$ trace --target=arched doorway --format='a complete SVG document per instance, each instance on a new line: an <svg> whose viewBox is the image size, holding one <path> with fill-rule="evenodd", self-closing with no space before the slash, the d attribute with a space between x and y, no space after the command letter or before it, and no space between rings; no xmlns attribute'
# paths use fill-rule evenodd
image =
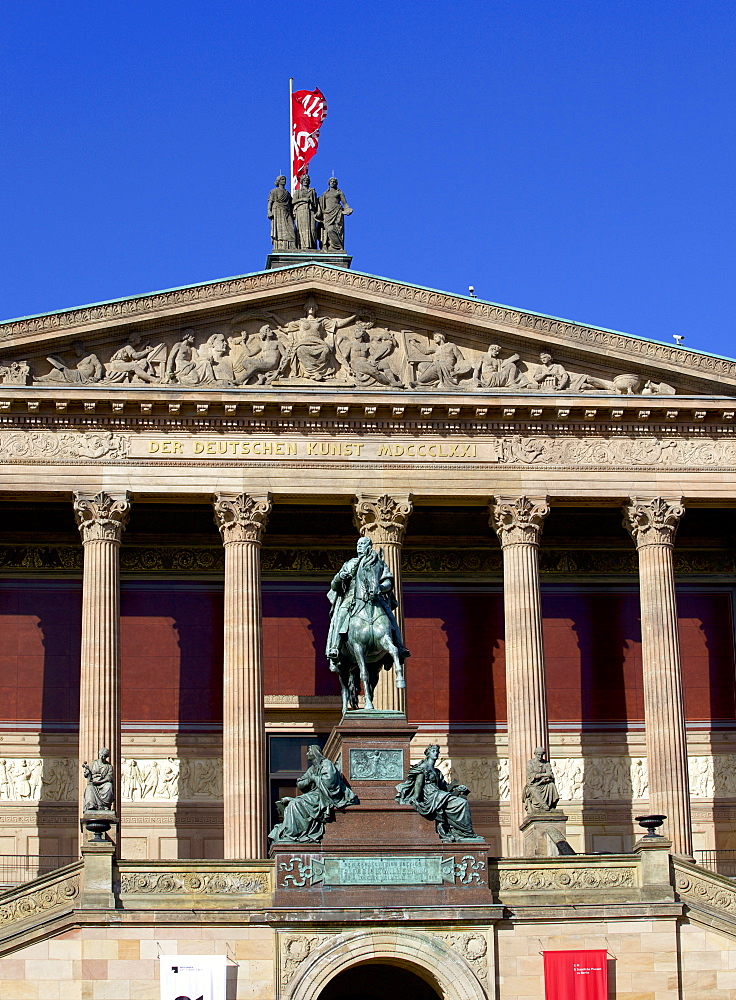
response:
<svg viewBox="0 0 736 1000"><path fill-rule="evenodd" d="M318 1000L385 1000L392 997L401 997L401 1000L442 1000L442 994L417 974L399 966L387 963L363 963L349 968L341 972L330 981L320 993Z"/></svg>

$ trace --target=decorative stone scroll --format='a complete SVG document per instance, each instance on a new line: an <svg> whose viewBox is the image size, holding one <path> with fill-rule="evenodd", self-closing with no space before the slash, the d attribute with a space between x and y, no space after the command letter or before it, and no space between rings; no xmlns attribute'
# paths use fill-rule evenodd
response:
<svg viewBox="0 0 736 1000"><path fill-rule="evenodd" d="M120 891L124 894L179 894L200 896L217 895L258 895L270 893L270 877L267 872L249 871L234 873L227 871L219 872L195 871L181 871L125 872L121 874Z"/></svg>
<svg viewBox="0 0 736 1000"><path fill-rule="evenodd" d="M47 462L57 459L62 460L92 460L103 459L114 460L128 457L130 446L130 437L109 431L96 431L92 432L0 430L0 459L8 461L21 461L26 459Z"/></svg>
<svg viewBox="0 0 736 1000"><path fill-rule="evenodd" d="M370 537L374 545L387 544L393 542L401 545L404 541L408 520L413 510L412 493L401 496L394 496L386 494L374 495L362 493L353 500L354 510L353 524L362 534Z"/></svg>
<svg viewBox="0 0 736 1000"><path fill-rule="evenodd" d="M237 496L218 494L213 499L215 522L220 531L225 544L237 541L251 541L260 543L267 525L271 507L270 496L257 497L243 493Z"/></svg>
<svg viewBox="0 0 736 1000"><path fill-rule="evenodd" d="M546 498L512 497L498 496L491 499L489 506L491 527L496 531L504 548L511 545L523 543L538 545L544 523L550 508Z"/></svg>
<svg viewBox="0 0 736 1000"><path fill-rule="evenodd" d="M694 871L691 866L687 866L675 858L675 887L680 897L687 901L691 901L725 911L732 916L736 913L736 887L732 888L722 876L713 875L703 870Z"/></svg>
<svg viewBox="0 0 736 1000"><path fill-rule="evenodd" d="M498 892L563 891L573 889L591 889L632 887L636 885L636 870L635 866L621 867L594 866L586 867L535 867L532 863L522 868L504 868L502 862L498 871Z"/></svg>
<svg viewBox="0 0 736 1000"><path fill-rule="evenodd" d="M651 499L632 498L624 508L624 527L628 530L639 549L645 546L654 544L672 546L679 522L685 511L682 500L658 497Z"/></svg>
<svg viewBox="0 0 736 1000"><path fill-rule="evenodd" d="M6 902L0 904L0 927L26 919L35 917L55 907L72 904L80 895L80 876L76 874L56 881L49 880L42 888L30 890L22 887Z"/></svg>
<svg viewBox="0 0 736 1000"><path fill-rule="evenodd" d="M101 492L91 497L79 492L74 493L74 515L84 542L96 540L105 540L119 542L129 519L130 501L128 494L113 496L105 492Z"/></svg>

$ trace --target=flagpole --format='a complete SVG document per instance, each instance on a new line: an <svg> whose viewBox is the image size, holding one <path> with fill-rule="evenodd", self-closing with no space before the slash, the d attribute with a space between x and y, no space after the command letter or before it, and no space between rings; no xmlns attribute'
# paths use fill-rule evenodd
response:
<svg viewBox="0 0 736 1000"><path fill-rule="evenodd" d="M289 78L289 157L288 161L290 184L290 191L293 196L294 192L293 161L293 78Z"/></svg>

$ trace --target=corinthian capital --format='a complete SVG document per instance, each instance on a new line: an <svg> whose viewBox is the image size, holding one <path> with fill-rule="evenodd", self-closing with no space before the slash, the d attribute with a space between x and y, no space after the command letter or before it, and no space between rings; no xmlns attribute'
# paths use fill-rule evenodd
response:
<svg viewBox="0 0 736 1000"><path fill-rule="evenodd" d="M212 497L215 515L215 522L220 531L224 544L236 541L252 541L260 543L267 524L272 505L270 493L260 495L219 493Z"/></svg>
<svg viewBox="0 0 736 1000"><path fill-rule="evenodd" d="M362 535L370 537L374 543L383 544L392 542L403 544L408 519L413 510L412 493L394 495L371 493L360 493L353 498L354 515L353 520L354 525Z"/></svg>
<svg viewBox="0 0 736 1000"><path fill-rule="evenodd" d="M522 497L496 496L489 500L489 524L496 532L503 546L522 543L539 544L544 521L550 510L546 497Z"/></svg>
<svg viewBox="0 0 736 1000"><path fill-rule="evenodd" d="M623 524L632 537L638 549L646 545L659 544L672 545L680 519L685 511L682 498L665 498L659 497L648 499L632 497L623 506Z"/></svg>
<svg viewBox="0 0 736 1000"><path fill-rule="evenodd" d="M75 520L80 531L83 543L92 540L107 540L119 542L129 519L130 505L130 494L126 491L115 495L103 492L94 495L76 491L73 495L73 505Z"/></svg>

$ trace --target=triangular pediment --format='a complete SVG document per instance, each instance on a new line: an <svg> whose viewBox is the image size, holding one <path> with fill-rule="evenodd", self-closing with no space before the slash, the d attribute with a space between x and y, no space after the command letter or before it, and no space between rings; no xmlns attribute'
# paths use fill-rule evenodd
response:
<svg viewBox="0 0 736 1000"><path fill-rule="evenodd" d="M736 362L627 335L312 262L301 265L0 323L0 382L3 388L65 389L126 388L175 391L218 388L236 393L260 387L283 388L440 392L476 396L635 395L736 396Z"/></svg>

